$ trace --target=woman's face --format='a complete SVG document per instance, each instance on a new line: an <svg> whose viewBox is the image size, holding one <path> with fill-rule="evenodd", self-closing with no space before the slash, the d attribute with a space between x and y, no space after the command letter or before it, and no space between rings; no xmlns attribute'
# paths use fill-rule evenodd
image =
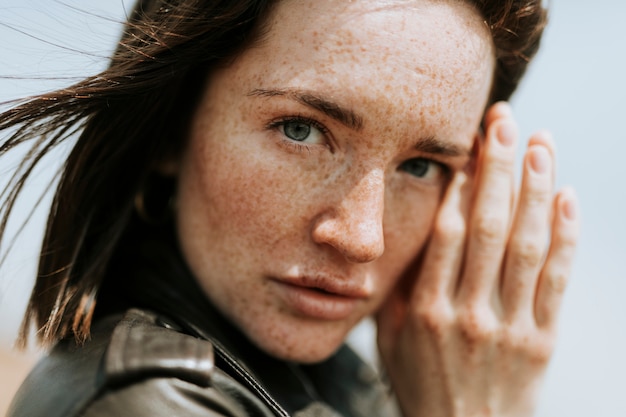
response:
<svg viewBox="0 0 626 417"><path fill-rule="evenodd" d="M359 319L374 313L424 246L449 176L466 167L491 85L494 60L490 35L476 10L458 1L378 1L284 0L277 5L269 19L268 32L261 43L246 50L234 63L213 73L193 120L190 141L180 163L177 202L177 229L185 258L208 298L258 346L275 357L302 362L320 361L335 351Z"/></svg>

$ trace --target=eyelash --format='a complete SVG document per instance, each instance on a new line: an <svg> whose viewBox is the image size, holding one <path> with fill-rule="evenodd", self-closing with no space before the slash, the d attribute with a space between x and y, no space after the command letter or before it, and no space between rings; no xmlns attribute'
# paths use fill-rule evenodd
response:
<svg viewBox="0 0 626 417"><path fill-rule="evenodd" d="M327 137L330 131L323 125L314 119L300 115L295 115L293 116L287 116L271 121L267 126L268 129L274 130L278 130L283 127L288 123L300 123L308 125L318 130L323 136ZM310 152L312 145L295 141L288 138L282 138L282 143L297 151L301 151L306 150ZM328 143L325 145L330 149L330 144Z"/></svg>
<svg viewBox="0 0 626 417"><path fill-rule="evenodd" d="M427 178L415 175L405 168L407 168L403 165L410 163L414 161L423 161L429 164L433 164L435 168L439 170L440 176L445 182L450 178L450 174L453 169L444 163L432 158L424 157L415 157L405 161L399 165L399 169L403 170L403 171L419 180L424 180Z"/></svg>
<svg viewBox="0 0 626 417"><path fill-rule="evenodd" d="M318 130L323 136L327 137L329 134L329 129L314 119L301 115L295 115L291 116L287 116L276 119L270 122L266 128L277 131L282 127L284 130L284 126L289 123L300 123L308 125ZM293 140L283 136L281 139L281 144L299 152L306 151L311 153L312 145ZM444 163L435 159L427 157L417 157L412 159L422 159L438 166L445 180L449 180L452 168ZM325 145L330 148L330 142ZM280 134L284 136L284 132Z"/></svg>

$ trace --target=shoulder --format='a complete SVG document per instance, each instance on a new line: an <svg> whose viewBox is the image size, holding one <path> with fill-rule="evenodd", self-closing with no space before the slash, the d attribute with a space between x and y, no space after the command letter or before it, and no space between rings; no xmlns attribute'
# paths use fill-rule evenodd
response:
<svg viewBox="0 0 626 417"><path fill-rule="evenodd" d="M62 342L45 358L39 363L20 389L9 413L9 417L28 416L125 416L206 415L208 410L214 410L216 415L247 416L244 405L260 411L255 415L271 415L264 412L262 404L258 404L223 373L214 366L212 343L185 334L171 321L148 311L132 309L122 316L112 317L95 326L90 341L80 346L68 341ZM238 395L244 397L246 401L233 400Z"/></svg>
<svg viewBox="0 0 626 417"><path fill-rule="evenodd" d="M210 342L184 334L174 322L150 312L136 309L128 311L115 327L112 332L109 345L104 358L104 372L108 385L113 386L123 385L145 377L156 376L165 377L172 376L200 386L208 386L211 382L211 378L214 369L213 348Z"/></svg>

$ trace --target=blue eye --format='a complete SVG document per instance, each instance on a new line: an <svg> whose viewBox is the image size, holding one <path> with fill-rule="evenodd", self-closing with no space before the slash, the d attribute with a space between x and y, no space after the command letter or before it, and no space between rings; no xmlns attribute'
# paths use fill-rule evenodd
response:
<svg viewBox="0 0 626 417"><path fill-rule="evenodd" d="M271 126L277 129L287 138L291 141L297 142L301 142L312 145L317 144L323 144L327 142L325 136L326 132L325 128L313 120L298 117L296 118L290 118L275 122Z"/></svg>
<svg viewBox="0 0 626 417"><path fill-rule="evenodd" d="M311 126L312 125L297 121L288 121L283 123L283 131L286 136L291 139L298 142L304 141L308 138L311 133Z"/></svg>
<svg viewBox="0 0 626 417"><path fill-rule="evenodd" d="M422 178L432 180L440 180L446 173L446 167L439 163L425 158L413 158L402 163L398 168L418 178Z"/></svg>

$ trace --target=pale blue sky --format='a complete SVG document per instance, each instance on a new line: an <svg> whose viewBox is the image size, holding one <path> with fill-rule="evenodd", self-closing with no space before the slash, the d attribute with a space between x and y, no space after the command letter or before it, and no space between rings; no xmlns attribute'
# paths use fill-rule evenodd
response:
<svg viewBox="0 0 626 417"><path fill-rule="evenodd" d="M626 193L624 182L626 175L626 34L623 30L626 3L614 0L552 0L551 22L544 39L543 48L513 102L524 136L539 128L550 128L556 139L558 151L557 185L571 184L578 190L583 218L582 238L573 276L563 307L559 344L548 374L538 416L607 417L626 415L626 401L622 400L626 374L626 278L622 270L626 257ZM40 92L71 83L66 77L80 77L95 73L106 65L106 58L115 44L120 28L116 22L124 19L124 8L131 0L0 0L0 101ZM5 267L0 272L0 344L9 345L13 337L32 282L43 219L41 212L26 230ZM33 192L23 200L18 212L24 213L46 182L41 178L31 185ZM8 179L8 172L16 159L3 159L0 165L0 184ZM57 165L49 160L43 170L49 172Z"/></svg>

